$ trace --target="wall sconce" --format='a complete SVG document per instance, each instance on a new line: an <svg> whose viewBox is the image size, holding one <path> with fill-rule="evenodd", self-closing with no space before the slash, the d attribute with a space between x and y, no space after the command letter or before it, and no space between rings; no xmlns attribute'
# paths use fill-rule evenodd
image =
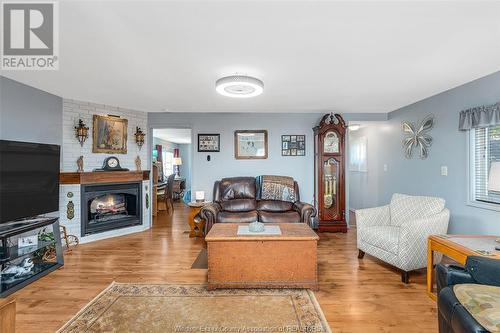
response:
<svg viewBox="0 0 500 333"><path fill-rule="evenodd" d="M136 127L135 140L140 150L143 145L145 141L145 136L146 134L138 127Z"/></svg>
<svg viewBox="0 0 500 333"><path fill-rule="evenodd" d="M89 127L88 128L82 120L83 119L79 119L78 124L79 125L74 127L75 131L75 136L78 140L82 148L84 143L88 137L88 133Z"/></svg>

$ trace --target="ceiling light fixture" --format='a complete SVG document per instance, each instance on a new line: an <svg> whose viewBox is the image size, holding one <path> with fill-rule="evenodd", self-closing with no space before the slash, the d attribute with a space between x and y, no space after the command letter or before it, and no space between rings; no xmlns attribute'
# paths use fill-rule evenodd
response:
<svg viewBox="0 0 500 333"><path fill-rule="evenodd" d="M224 96L238 98L245 98L254 97L260 95L263 91L264 85L262 81L256 78L248 76L240 75L233 75L218 79L216 82L216 91L220 94Z"/></svg>

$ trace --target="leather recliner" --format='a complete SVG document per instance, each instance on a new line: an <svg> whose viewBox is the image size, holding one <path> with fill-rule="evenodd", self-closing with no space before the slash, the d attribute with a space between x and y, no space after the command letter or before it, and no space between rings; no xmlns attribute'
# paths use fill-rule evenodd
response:
<svg viewBox="0 0 500 333"><path fill-rule="evenodd" d="M305 223L310 224L310 219L316 215L316 209L311 205L300 201L298 182L294 182L294 188L296 201L292 202L273 200L260 200L260 181L252 177L234 177L232 178L224 178L214 183L213 203L207 205L201 209L200 216L206 221L205 228L205 235L210 230L214 223L248 223L258 221L265 223Z"/></svg>
<svg viewBox="0 0 500 333"><path fill-rule="evenodd" d="M460 302L454 293L453 286L459 284L480 284L500 287L500 261L490 258L475 256L467 257L465 268L453 265L448 265L438 264L436 267L436 274L438 298L438 311L439 333L485 333L489 331L476 321L476 320Z"/></svg>

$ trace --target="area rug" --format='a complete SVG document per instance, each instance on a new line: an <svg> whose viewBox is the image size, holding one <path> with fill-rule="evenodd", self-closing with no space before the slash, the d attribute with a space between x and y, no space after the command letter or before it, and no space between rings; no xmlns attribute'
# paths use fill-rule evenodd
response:
<svg viewBox="0 0 500 333"><path fill-rule="evenodd" d="M113 283L100 294L57 332L63 333L74 332L217 332L331 332L312 291L301 289L225 289L208 291L204 285L151 285Z"/></svg>
<svg viewBox="0 0 500 333"><path fill-rule="evenodd" d="M208 269L208 254L207 249L203 248L199 253L197 257L193 263L191 267L191 269Z"/></svg>

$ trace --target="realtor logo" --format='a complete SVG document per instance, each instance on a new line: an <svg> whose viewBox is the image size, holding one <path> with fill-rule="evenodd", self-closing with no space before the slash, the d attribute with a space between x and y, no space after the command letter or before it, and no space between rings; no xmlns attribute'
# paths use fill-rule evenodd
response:
<svg viewBox="0 0 500 333"><path fill-rule="evenodd" d="M58 70L58 7L56 2L36 2L32 3L14 2L2 2L2 26L3 28L1 70Z"/></svg>

